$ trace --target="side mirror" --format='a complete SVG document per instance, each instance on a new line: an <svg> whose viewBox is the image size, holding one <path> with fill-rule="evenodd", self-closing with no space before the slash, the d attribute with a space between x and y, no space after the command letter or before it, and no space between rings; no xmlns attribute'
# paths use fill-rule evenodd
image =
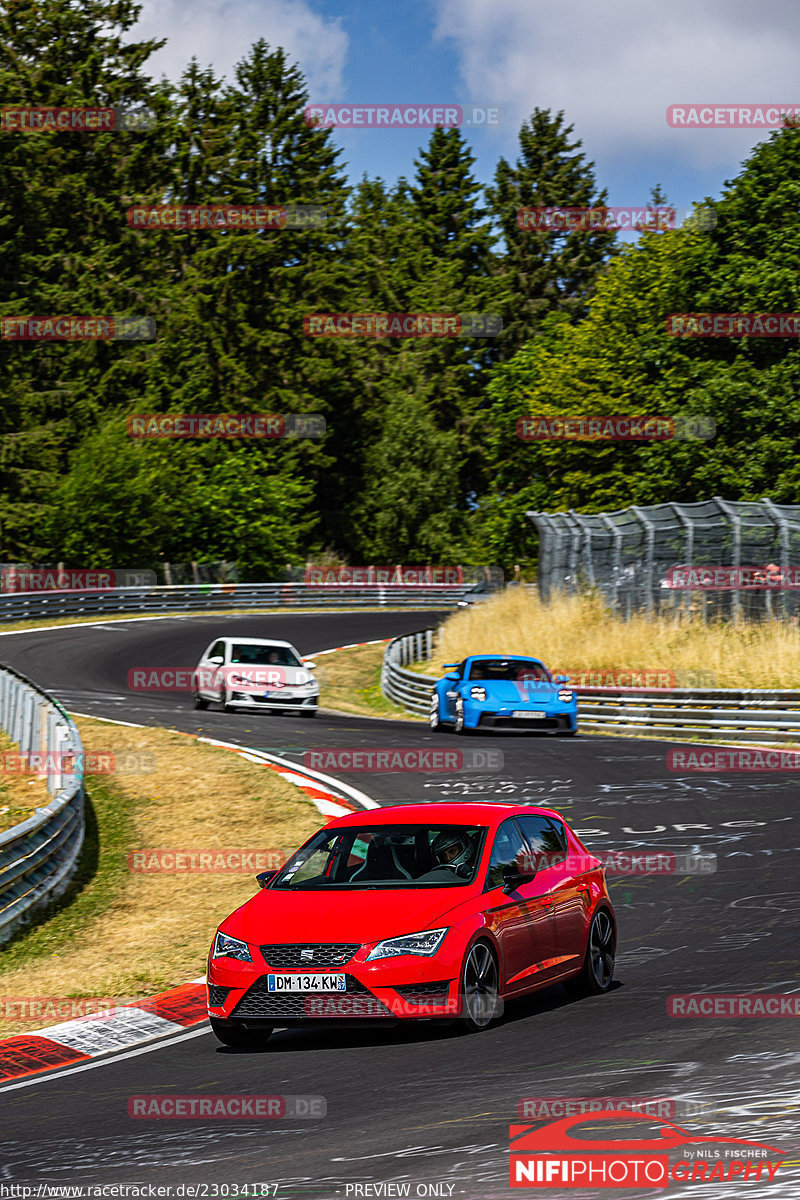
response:
<svg viewBox="0 0 800 1200"><path fill-rule="evenodd" d="M444 676L444 678L449 681L456 682L460 681L460 675L453 673L449 673Z"/></svg>
<svg viewBox="0 0 800 1200"><path fill-rule="evenodd" d="M210 664L217 666L222 666L224 659L220 656L213 656L206 661Z"/></svg>
<svg viewBox="0 0 800 1200"><path fill-rule="evenodd" d="M569 680L569 676L565 675L556 675L555 678L555 682L559 684L567 683Z"/></svg>
<svg viewBox="0 0 800 1200"><path fill-rule="evenodd" d="M303 660L303 664L307 670L314 670L317 665L315 661L309 660Z"/></svg>
<svg viewBox="0 0 800 1200"><path fill-rule="evenodd" d="M524 869L520 869L516 862L504 866L503 873L503 884L502 889L505 894L515 891L519 886L532 880L536 873L535 864L526 857L524 864Z"/></svg>
<svg viewBox="0 0 800 1200"><path fill-rule="evenodd" d="M272 878L278 873L277 870L267 870L256 875L256 880L260 888L265 888Z"/></svg>

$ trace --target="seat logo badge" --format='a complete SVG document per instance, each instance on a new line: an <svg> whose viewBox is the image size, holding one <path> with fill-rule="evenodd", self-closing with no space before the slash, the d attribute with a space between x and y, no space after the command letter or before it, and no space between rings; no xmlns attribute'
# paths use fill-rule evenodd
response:
<svg viewBox="0 0 800 1200"><path fill-rule="evenodd" d="M303 949L300 956L302 960L312 960L314 956L314 949Z"/></svg>

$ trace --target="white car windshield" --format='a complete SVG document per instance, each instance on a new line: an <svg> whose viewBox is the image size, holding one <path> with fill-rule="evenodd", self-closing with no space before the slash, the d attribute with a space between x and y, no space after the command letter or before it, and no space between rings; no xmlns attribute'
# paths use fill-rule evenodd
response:
<svg viewBox="0 0 800 1200"><path fill-rule="evenodd" d="M263 665L275 665L298 668L302 666L301 662L289 647L241 643L231 645L231 664Z"/></svg>

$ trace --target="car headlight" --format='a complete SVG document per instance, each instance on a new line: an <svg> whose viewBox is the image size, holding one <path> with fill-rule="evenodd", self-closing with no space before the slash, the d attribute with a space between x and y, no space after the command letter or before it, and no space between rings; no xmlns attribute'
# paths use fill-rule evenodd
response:
<svg viewBox="0 0 800 1200"><path fill-rule="evenodd" d="M406 954L430 956L436 953L440 946L449 927L428 931L424 931L385 940L379 943L367 956L367 961Z"/></svg>
<svg viewBox="0 0 800 1200"><path fill-rule="evenodd" d="M472 699L480 701L485 701L487 697L485 688L481 687L473 687L471 690L470 695Z"/></svg>
<svg viewBox="0 0 800 1200"><path fill-rule="evenodd" d="M307 690L311 690L318 689L318 685L316 679L312 679L298 685L298 688Z"/></svg>
<svg viewBox="0 0 800 1200"><path fill-rule="evenodd" d="M248 945L243 941L217 932L212 949L212 959L228 957L244 961L252 961Z"/></svg>
<svg viewBox="0 0 800 1200"><path fill-rule="evenodd" d="M564 702L570 702L574 697L573 691L569 690L562 690L558 694L559 701Z"/></svg>

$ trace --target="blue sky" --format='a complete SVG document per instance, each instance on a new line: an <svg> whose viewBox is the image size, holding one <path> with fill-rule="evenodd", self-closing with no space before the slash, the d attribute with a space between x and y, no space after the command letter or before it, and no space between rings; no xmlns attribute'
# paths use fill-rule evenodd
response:
<svg viewBox="0 0 800 1200"><path fill-rule="evenodd" d="M760 7L747 0L672 0L668 7L644 0L569 0L568 4L535 0L349 0L241 0L235 5L215 0L146 0L138 32L169 38L169 45L149 62L154 73L176 77L191 55L225 75L258 37L285 48L307 77L311 101L334 103L472 103L499 106L504 116L497 128L467 132L479 181L490 181L499 155L515 158L519 125L535 106L564 111L613 206L645 204L652 185L659 181L673 204L682 207L719 193L726 179L733 179L753 144L770 136L767 130L669 129L664 113L668 105L678 103L800 103L800 7L795 0L768 0ZM406 129L337 130L335 134L350 181L377 174L390 182L413 173L413 160L429 135Z"/></svg>

